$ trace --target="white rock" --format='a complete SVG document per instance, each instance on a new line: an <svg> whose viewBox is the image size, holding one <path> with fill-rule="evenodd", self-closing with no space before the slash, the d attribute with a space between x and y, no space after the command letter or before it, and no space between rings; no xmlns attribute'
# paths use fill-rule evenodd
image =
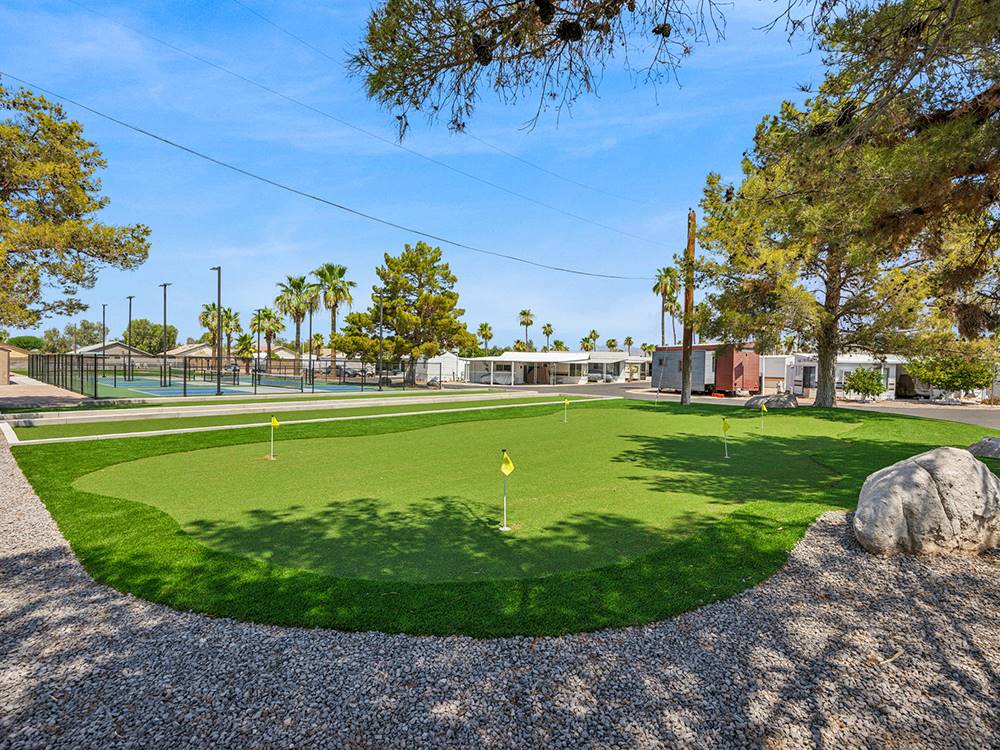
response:
<svg viewBox="0 0 1000 750"><path fill-rule="evenodd" d="M904 460L871 474L862 487L854 520L855 536L865 549L875 554L888 555L900 553L922 554L975 553L1000 546L1000 480L967 450L944 446Z"/></svg>
<svg viewBox="0 0 1000 750"><path fill-rule="evenodd" d="M969 447L969 451L975 456L994 458L1000 458L1000 438L986 437Z"/></svg>

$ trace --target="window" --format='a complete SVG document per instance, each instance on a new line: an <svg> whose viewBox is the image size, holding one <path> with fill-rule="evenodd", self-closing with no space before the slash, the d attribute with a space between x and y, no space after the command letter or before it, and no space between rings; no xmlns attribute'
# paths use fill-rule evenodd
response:
<svg viewBox="0 0 1000 750"><path fill-rule="evenodd" d="M495 372L510 372L512 365L509 363L495 363Z"/></svg>
<svg viewBox="0 0 1000 750"><path fill-rule="evenodd" d="M570 363L569 366L569 377L582 377L583 373L583 367L582 363Z"/></svg>

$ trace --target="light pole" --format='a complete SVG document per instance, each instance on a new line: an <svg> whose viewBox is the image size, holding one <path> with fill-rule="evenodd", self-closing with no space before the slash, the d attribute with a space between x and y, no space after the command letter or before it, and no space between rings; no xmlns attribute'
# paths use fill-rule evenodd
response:
<svg viewBox="0 0 1000 750"><path fill-rule="evenodd" d="M167 361L167 288L172 284L168 283L163 283L159 285L163 290L163 332L162 336L163 348L163 386L169 385L169 373Z"/></svg>
<svg viewBox="0 0 1000 750"><path fill-rule="evenodd" d="M101 354L102 376L106 368L106 310L107 304L102 302L102 345Z"/></svg>
<svg viewBox="0 0 1000 750"><path fill-rule="evenodd" d="M210 269L217 272L217 328L216 332L217 356L217 388L216 395L222 395L221 382L221 378L222 358L221 354L222 338L222 319L221 296L221 266L217 266Z"/></svg>
<svg viewBox="0 0 1000 750"><path fill-rule="evenodd" d="M307 363L308 362L307 378L312 378L312 350L313 346L312 335L312 328L313 308L311 302L308 311L308 335L309 339Z"/></svg>
<svg viewBox="0 0 1000 750"><path fill-rule="evenodd" d="M260 349L261 327L262 320L261 317L261 309L257 309L255 312L256 331L257 335L256 350L254 361L254 376L255 378L260 368Z"/></svg>
<svg viewBox="0 0 1000 750"><path fill-rule="evenodd" d="M377 377L378 381L378 391L382 390L383 345L383 296L381 290L379 293L379 340Z"/></svg>
<svg viewBox="0 0 1000 750"><path fill-rule="evenodd" d="M132 300L134 299L134 295L127 296L128 304L128 316L127 339L127 370L125 378L127 380L131 380L132 368L132 351L131 338L132 316Z"/></svg>

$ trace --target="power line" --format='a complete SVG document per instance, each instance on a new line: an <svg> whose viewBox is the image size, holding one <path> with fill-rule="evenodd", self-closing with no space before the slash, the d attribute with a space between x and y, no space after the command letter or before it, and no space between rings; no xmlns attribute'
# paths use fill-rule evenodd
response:
<svg viewBox="0 0 1000 750"><path fill-rule="evenodd" d="M164 46L174 51L215 69L259 89L388 145L406 152L433 164L512 196L575 220L651 245L667 248L665 244L594 220L566 210L511 189L435 158L345 120L329 112L282 92L160 38L117 20L102 12L90 8L77 0L66 1L95 15L100 16L119 26Z"/></svg>
<svg viewBox="0 0 1000 750"><path fill-rule="evenodd" d="M240 0L232 0L232 1L263 21L310 50L339 65L341 62L336 59L321 49L317 47L285 28L276 23L250 6Z"/></svg>
<svg viewBox="0 0 1000 750"><path fill-rule="evenodd" d="M538 171L557 179L584 189L609 197L638 204L644 204L645 202L633 197L622 195L596 187L561 174L533 162L479 137L474 135L463 129L458 132L495 151ZM340 62L321 49L304 40L286 28L280 25L240 0L231 0L236 4L302 45L327 59L340 64Z"/></svg>
<svg viewBox="0 0 1000 750"><path fill-rule="evenodd" d="M217 158L96 109L64 95L1 70L0 77L4 76L23 85L75 106L104 119L182 151L203 160L274 187L380 224L472 252L513 261L549 270L590 277L623 280L649 281L652 277L608 274L587 271L542 263L510 254L485 249L391 221L347 206L334 201L261 175Z"/></svg>

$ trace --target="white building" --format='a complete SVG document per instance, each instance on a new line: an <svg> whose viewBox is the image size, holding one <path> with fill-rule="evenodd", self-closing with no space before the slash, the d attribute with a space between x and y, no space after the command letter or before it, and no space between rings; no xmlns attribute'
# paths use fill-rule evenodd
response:
<svg viewBox="0 0 1000 750"><path fill-rule="evenodd" d="M762 392L767 393L790 391L797 396L808 398L816 396L818 365L817 355L810 353L797 353L788 355L766 355L761 357ZM881 400L895 399L900 378L908 378L904 370L905 358L895 354L877 355L861 352L845 352L838 355L835 366L836 398L846 398L845 379L848 373L860 368L879 370L882 374L885 389L877 398Z"/></svg>
<svg viewBox="0 0 1000 750"><path fill-rule="evenodd" d="M507 385L532 384L581 384L587 382L588 366L588 353L560 352L521 352L507 351L498 356L476 357L467 360L466 375L467 382L474 384Z"/></svg>
<svg viewBox="0 0 1000 750"><path fill-rule="evenodd" d="M592 382L622 383L649 377L651 358L643 355L629 355L624 352L521 352L509 351L495 357L479 357L466 360L466 380L473 384L514 385L526 384L541 385L577 385Z"/></svg>
<svg viewBox="0 0 1000 750"><path fill-rule="evenodd" d="M466 376L466 361L453 352L444 352L433 357L428 358L424 363L427 369L428 378L440 378L440 382L456 382L464 380Z"/></svg>

